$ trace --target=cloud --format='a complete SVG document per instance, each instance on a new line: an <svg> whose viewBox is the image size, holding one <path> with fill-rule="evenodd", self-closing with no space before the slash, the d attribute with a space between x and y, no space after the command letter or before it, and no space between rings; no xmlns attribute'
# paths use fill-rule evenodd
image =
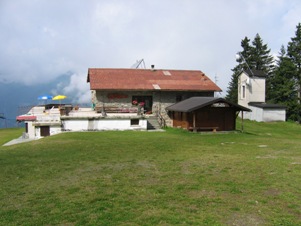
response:
<svg viewBox="0 0 301 226"><path fill-rule="evenodd" d="M90 89L89 85L86 80L87 80L87 76L86 75L72 74L70 78L70 80L69 84L62 89L63 93L72 97L72 102L81 104L83 103L87 103L91 102L91 96Z"/></svg>
<svg viewBox="0 0 301 226"><path fill-rule="evenodd" d="M206 1L190 0L186 1L176 0L168 0L164 1L152 0L140 1L136 0L120 1L122 0L102 1L92 0L85 2L80 0L52 1L21 0L17 1L3 0L0 4L0 27L1 31L0 40L0 82L18 82L28 85L47 83L52 81L64 74L68 74L72 77L67 85L59 88L67 93L74 93L80 102L89 98L87 85L84 81L89 67L104 67L129 68L138 60L144 58L147 67L154 63L157 68L178 69L194 69L201 70L213 79L218 76L218 85L225 91L231 76L231 69L236 65L235 53L241 49L240 42L246 35L252 40L258 32L272 50L273 55L278 52L282 44L286 45L290 38L294 35L295 27L300 20L301 10L301 2L297 0L288 1L284 0L275 1L267 0L231 0L227 1L219 0Z"/></svg>

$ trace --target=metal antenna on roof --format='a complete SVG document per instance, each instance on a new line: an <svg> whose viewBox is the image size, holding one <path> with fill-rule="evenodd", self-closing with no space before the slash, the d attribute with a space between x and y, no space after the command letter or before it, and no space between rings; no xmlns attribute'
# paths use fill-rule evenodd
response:
<svg viewBox="0 0 301 226"><path fill-rule="evenodd" d="M131 66L131 68L133 68L138 69L139 67L143 69L146 69L144 59L139 60L138 62L138 59L136 63Z"/></svg>
<svg viewBox="0 0 301 226"><path fill-rule="evenodd" d="M249 66L246 60L242 54L241 52L237 52L236 57L237 60L243 59L242 60L247 66L247 67L252 75L253 76L254 76L253 72Z"/></svg>
<svg viewBox="0 0 301 226"><path fill-rule="evenodd" d="M217 84L218 80L218 78L217 73L214 78L215 80L215 84ZM221 96L221 92L218 92L218 94L214 93L215 98L216 97Z"/></svg>

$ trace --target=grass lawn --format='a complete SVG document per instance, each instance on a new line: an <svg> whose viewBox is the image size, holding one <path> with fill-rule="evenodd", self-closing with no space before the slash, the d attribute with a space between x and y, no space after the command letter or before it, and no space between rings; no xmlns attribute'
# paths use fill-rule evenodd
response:
<svg viewBox="0 0 301 226"><path fill-rule="evenodd" d="M11 146L0 146L0 225L211 225L301 225L301 126L293 123L261 123L244 121L245 133L191 133L170 128L165 132L97 132L65 133L35 141ZM22 129L2 129L0 133L0 144L22 135Z"/></svg>
<svg viewBox="0 0 301 226"><path fill-rule="evenodd" d="M22 136L22 132L24 132L24 128L17 128L1 129L0 127L0 147L4 144L12 140L13 139L15 139L21 136Z"/></svg>

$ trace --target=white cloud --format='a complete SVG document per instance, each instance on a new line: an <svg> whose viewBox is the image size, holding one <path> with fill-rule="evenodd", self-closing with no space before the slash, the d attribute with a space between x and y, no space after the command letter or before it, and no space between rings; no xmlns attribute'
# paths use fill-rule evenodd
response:
<svg viewBox="0 0 301 226"><path fill-rule="evenodd" d="M75 73L68 76L68 81L63 81L57 84L56 89L50 91L54 95L65 95L68 97L68 101L72 103L78 104L89 103L91 102L91 96L89 84L87 82L87 75L85 74L77 74Z"/></svg>
<svg viewBox="0 0 301 226"><path fill-rule="evenodd" d="M70 84L64 84L66 93L78 92L77 99L88 98L87 82L83 82L89 67L130 67L136 60L144 58L147 67L154 63L157 68L178 69L200 69L214 80L215 75L219 80L218 84L225 92L231 76L231 69L236 65L235 53L241 49L240 42L246 35L252 40L258 32L271 49L273 53L277 53L283 43L285 45L294 34L297 23L301 21L301 2L297 0L281 0L277 1L267 0L231 0L227 1L219 0L206 1L192 0L187 1L173 0L160 1L156 0L141 1L135 0L123 1L119 0L105 1L92 0L88 1L74 0L60 1L56 0L50 1L22 0L16 1L5 0L0 2L0 27L1 31L0 42L0 81L16 81L27 84L46 83L66 73L72 73Z"/></svg>

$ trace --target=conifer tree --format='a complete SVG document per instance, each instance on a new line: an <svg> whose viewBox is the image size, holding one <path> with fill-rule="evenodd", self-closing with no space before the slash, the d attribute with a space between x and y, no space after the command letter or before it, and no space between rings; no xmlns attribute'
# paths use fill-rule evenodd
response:
<svg viewBox="0 0 301 226"><path fill-rule="evenodd" d="M267 44L263 44L263 42L259 34L256 34L256 35L252 43L251 56L251 68L254 69L262 71L266 74L266 99L268 102L271 98L270 91L271 93L270 81L270 77L273 71L274 63L273 57L270 55L270 51L272 51L268 48Z"/></svg>
<svg viewBox="0 0 301 226"><path fill-rule="evenodd" d="M231 77L231 80L228 85L227 92L225 99L226 99L229 101L236 103L238 102L238 77L241 72L243 69L247 69L247 66L243 59L240 58L236 60L239 64L232 69L231 69L233 73ZM249 63L248 60L249 62L251 51L251 47L249 43L250 41L251 40L246 37L241 41L241 47L244 49L239 53L241 53L248 63Z"/></svg>
<svg viewBox="0 0 301 226"><path fill-rule="evenodd" d="M295 79L298 90L298 117L299 115L298 121L301 122L301 106L300 102L301 92L301 23L299 23L296 27L295 37L291 38L291 40L288 44L288 47L287 52L289 57L292 61L296 68L296 72L294 77Z"/></svg>
<svg viewBox="0 0 301 226"><path fill-rule="evenodd" d="M296 68L290 58L286 55L286 51L284 46L282 46L278 57L277 64L273 73L270 80L271 84L271 90L270 94L272 99L270 99L272 103L282 104L286 106L286 119L289 120L294 120L294 121L298 120L298 115L297 110L298 106L297 97L297 92L295 80L294 78L296 73Z"/></svg>
<svg viewBox="0 0 301 226"><path fill-rule="evenodd" d="M272 56L270 55L270 51L272 50L268 49L268 48L267 44L263 44L263 42L259 34L256 34L256 35L252 43L251 54L251 58L250 67L254 69L263 71L268 75L270 75L272 73L273 69L273 65L274 61Z"/></svg>
<svg viewBox="0 0 301 226"><path fill-rule="evenodd" d="M225 99L234 103L237 103L238 101L238 76L241 70L239 65L238 64L235 68L231 69L233 73L231 77L231 80L228 85L227 92Z"/></svg>

